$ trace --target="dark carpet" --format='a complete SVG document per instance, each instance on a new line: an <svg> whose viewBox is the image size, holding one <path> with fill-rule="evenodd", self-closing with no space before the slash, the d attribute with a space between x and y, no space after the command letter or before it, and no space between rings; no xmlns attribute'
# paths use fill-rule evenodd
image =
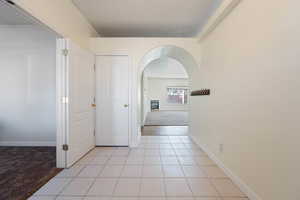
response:
<svg viewBox="0 0 300 200"><path fill-rule="evenodd" d="M0 147L0 200L25 200L46 183L53 177L63 169L56 168L56 147Z"/></svg>

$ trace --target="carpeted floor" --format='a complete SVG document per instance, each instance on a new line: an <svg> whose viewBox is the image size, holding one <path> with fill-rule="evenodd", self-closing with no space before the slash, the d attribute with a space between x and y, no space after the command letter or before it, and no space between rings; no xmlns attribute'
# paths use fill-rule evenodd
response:
<svg viewBox="0 0 300 200"><path fill-rule="evenodd" d="M24 200L28 198L33 193L46 183L59 172L62 170L57 168L56 167L56 147L0 147L0 200Z"/></svg>
<svg viewBox="0 0 300 200"><path fill-rule="evenodd" d="M155 111L153 112L149 112L147 115L145 122L145 126L187 126L188 124L188 112L186 111Z"/></svg>

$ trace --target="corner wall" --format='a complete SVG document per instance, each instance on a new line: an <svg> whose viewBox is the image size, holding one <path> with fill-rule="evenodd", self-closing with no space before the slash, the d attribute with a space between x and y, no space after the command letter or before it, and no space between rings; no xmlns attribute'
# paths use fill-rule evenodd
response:
<svg viewBox="0 0 300 200"><path fill-rule="evenodd" d="M89 41L90 37L95 37L99 35L95 30L74 4L73 4L71 0L14 0L15 3L20 7L49 27L65 38L68 38L82 47L89 49Z"/></svg>
<svg viewBox="0 0 300 200"><path fill-rule="evenodd" d="M300 85L300 62L299 58L300 46L300 14L299 10L300 2L295 0L283 1L273 1L245 0L202 42L202 62L199 75L200 85L207 88L211 88L212 92L211 96L206 97L192 98L193 103L198 105L196 115L192 122L194 126L192 132L197 141L205 147L232 172L236 175L256 194L263 200L295 200L300 199L300 187L299 176L300 162L299 158L300 125L299 121L300 109L299 103L300 99L299 89ZM223 152L219 152L219 144L223 144Z"/></svg>

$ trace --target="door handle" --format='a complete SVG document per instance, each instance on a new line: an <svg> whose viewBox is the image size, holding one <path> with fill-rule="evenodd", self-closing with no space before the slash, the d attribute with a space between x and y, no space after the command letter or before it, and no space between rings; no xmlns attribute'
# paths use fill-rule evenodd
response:
<svg viewBox="0 0 300 200"><path fill-rule="evenodd" d="M95 108L96 106L96 104L91 104L91 106Z"/></svg>
<svg viewBox="0 0 300 200"><path fill-rule="evenodd" d="M130 106L128 104L124 104L125 109L126 108Z"/></svg>

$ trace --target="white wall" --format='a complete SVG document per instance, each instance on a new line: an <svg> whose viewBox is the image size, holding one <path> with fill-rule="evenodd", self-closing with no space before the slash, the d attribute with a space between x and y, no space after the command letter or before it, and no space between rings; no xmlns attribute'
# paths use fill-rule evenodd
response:
<svg viewBox="0 0 300 200"><path fill-rule="evenodd" d="M56 109L55 105L56 101L56 79L55 68L56 62L55 58L56 54L56 37L42 30L37 26L0 26L0 92L1 96L0 101L0 145L55 145L56 137Z"/></svg>
<svg viewBox="0 0 300 200"><path fill-rule="evenodd" d="M144 71L144 73L147 77L166 78L188 78L188 75L183 65L178 61L172 58L166 57L164 58L158 59L153 61L148 65L146 67Z"/></svg>
<svg viewBox="0 0 300 200"><path fill-rule="evenodd" d="M192 102L197 105L197 115L192 118L194 126L192 132L196 139L219 159L231 171L236 175L264 200L300 200L300 186L299 177L300 161L299 157L300 135L300 125L299 121L300 111L300 96L299 92L300 82L300 61L299 57L300 47L300 14L299 10L300 2L296 0L280 1L268 1L252 0L242 2L202 44L203 60L200 70L199 78L201 86L213 89L210 97L193 97ZM224 150L221 154L217 148L220 143L224 144Z"/></svg>
<svg viewBox="0 0 300 200"><path fill-rule="evenodd" d="M141 120L142 126L146 123L145 122L146 118L148 113L151 112L151 106L149 96L149 82L148 78L145 73L142 74L141 89L141 99L142 103L141 107L141 112L142 122Z"/></svg>

